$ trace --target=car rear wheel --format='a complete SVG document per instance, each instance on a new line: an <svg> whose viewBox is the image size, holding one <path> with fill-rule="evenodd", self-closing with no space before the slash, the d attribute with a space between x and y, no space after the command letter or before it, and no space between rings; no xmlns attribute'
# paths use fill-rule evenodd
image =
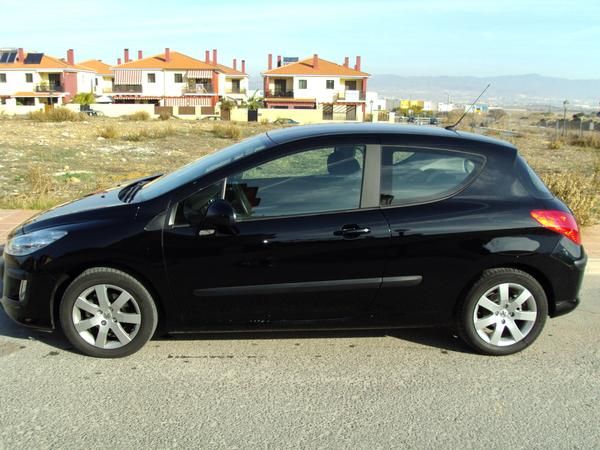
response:
<svg viewBox="0 0 600 450"><path fill-rule="evenodd" d="M112 268L99 267L86 270L71 283L64 293L60 306L60 318L62 328L67 338L75 348L87 355L97 357L121 357L129 355L140 349L151 337L156 329L158 316L156 306L149 292L138 280L126 273Z"/></svg>
<svg viewBox="0 0 600 450"><path fill-rule="evenodd" d="M471 289L458 311L457 320L457 328L462 339L475 350L481 353L498 356L519 352L533 343L543 329L548 312L547 299L544 290L537 280L527 273L511 268L488 269Z"/></svg>

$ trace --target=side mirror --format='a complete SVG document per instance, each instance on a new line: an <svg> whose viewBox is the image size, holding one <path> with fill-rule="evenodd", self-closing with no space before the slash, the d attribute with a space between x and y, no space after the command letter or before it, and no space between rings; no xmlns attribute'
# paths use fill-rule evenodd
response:
<svg viewBox="0 0 600 450"><path fill-rule="evenodd" d="M219 199L212 202L207 209L202 225L201 223L203 229L213 229L224 232L230 233L235 230L236 214L231 204L224 200Z"/></svg>

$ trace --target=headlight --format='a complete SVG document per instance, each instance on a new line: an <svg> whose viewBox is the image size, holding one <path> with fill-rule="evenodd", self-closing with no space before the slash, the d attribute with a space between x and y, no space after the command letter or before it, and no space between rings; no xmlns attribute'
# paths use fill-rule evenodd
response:
<svg viewBox="0 0 600 450"><path fill-rule="evenodd" d="M15 256L22 256L30 254L40 249L45 247L68 234L66 231L58 230L40 230L34 232L13 237L8 243L5 249L5 253Z"/></svg>

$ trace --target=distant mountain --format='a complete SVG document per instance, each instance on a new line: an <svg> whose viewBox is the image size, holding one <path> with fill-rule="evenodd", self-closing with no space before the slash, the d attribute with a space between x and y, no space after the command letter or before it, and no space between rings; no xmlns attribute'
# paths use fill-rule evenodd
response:
<svg viewBox="0 0 600 450"><path fill-rule="evenodd" d="M424 99L436 101L447 101L448 94L452 103L463 103L473 101L485 87L489 83L493 84L485 95L484 101L506 106L511 105L562 105L563 100L568 99L571 105L587 105L597 109L600 101L600 79L586 80L575 80L543 76L535 74L487 77L434 76L436 77L387 75L373 75L369 82L369 90L377 91L381 96L401 98Z"/></svg>

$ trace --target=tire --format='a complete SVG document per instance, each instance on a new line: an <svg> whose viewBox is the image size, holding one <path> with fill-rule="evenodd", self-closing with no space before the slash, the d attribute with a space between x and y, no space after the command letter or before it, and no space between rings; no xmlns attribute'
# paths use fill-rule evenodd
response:
<svg viewBox="0 0 600 450"><path fill-rule="evenodd" d="M125 272L105 267L98 267L84 271L67 287L60 304L59 313L62 330L72 345L82 353L92 357L113 358L128 356L139 350L152 336L157 326L158 316L156 305L148 290L137 280Z"/></svg>
<svg viewBox="0 0 600 450"><path fill-rule="evenodd" d="M479 353L495 356L509 355L523 350L534 342L544 327L548 313L548 304L545 291L536 279L522 271L509 268L499 268L485 271L481 277L472 287L457 311L456 324L459 335L469 346Z"/></svg>

